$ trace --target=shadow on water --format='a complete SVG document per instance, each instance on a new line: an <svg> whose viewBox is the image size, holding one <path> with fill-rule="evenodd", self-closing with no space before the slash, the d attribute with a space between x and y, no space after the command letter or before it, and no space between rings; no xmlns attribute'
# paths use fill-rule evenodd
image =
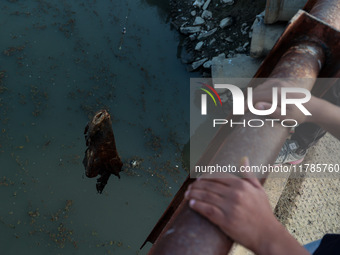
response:
<svg viewBox="0 0 340 255"><path fill-rule="evenodd" d="M171 0L141 0L141 2L150 6L154 6L157 7L157 12L161 20L167 23L170 19L170 5L169 1Z"/></svg>

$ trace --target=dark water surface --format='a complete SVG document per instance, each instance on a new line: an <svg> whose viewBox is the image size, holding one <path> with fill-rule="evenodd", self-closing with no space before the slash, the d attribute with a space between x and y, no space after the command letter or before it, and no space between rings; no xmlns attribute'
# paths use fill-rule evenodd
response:
<svg viewBox="0 0 340 255"><path fill-rule="evenodd" d="M167 22L167 1L140 1L128 0L98 1L29 0L25 1L5 0L0 3L0 102L0 250L3 254L146 254L150 246L139 252L140 246L186 176L181 163L181 149L188 139L189 131L189 75L176 57L177 45L176 35ZM102 195L96 194L95 180L84 177L83 159L85 147L83 132L89 116L101 108L108 109L112 117L117 147L124 163L124 170L120 180L112 176ZM129 163L136 159L137 166L133 168ZM126 34L121 32L126 26Z"/></svg>

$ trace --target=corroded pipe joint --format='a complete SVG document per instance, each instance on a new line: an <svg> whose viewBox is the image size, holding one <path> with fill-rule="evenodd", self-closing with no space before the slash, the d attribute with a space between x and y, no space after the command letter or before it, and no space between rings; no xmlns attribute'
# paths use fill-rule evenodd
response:
<svg viewBox="0 0 340 255"><path fill-rule="evenodd" d="M275 78L316 78L322 67L324 63L325 59L325 51L320 43L315 42L311 41L305 41L297 44L289 48L289 50L285 52L272 72L270 77ZM314 81L309 84L301 85L306 88L311 89L314 83Z"/></svg>

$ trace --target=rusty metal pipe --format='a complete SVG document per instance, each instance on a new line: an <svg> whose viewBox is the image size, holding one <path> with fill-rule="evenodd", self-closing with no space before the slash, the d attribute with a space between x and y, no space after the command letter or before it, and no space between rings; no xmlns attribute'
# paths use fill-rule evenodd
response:
<svg viewBox="0 0 340 255"><path fill-rule="evenodd" d="M293 79L303 78L305 82L309 77L309 84L300 84L300 86L311 90L317 76L324 62L325 58L324 50L321 45L313 42L308 41L304 41L297 44L288 49L284 54L270 75L271 78L295 78Z"/></svg>
<svg viewBox="0 0 340 255"><path fill-rule="evenodd" d="M340 6L340 1L334 0L325 0L321 1L321 0L316 2L310 12L310 14L326 23L337 30L340 30L340 20L339 16Z"/></svg>
<svg viewBox="0 0 340 255"><path fill-rule="evenodd" d="M187 255L191 254L200 255L226 255L230 249L232 244L232 240L225 236L218 228L203 217L191 210L184 199L170 220L151 249L148 255ZM225 137L225 132L221 129L213 140L209 148L218 148L212 156L206 156L204 161L209 164L230 165L238 165L240 159L245 155L249 157L250 161L253 165L265 164L269 164L273 163L288 134L288 130L278 124L273 128L268 124L259 129L253 129L248 127L234 128L232 136ZM295 83L291 86L302 87L312 89L315 81L325 61L324 45L315 40L310 38L306 39L302 39L289 48L280 58L275 67L267 77L274 78L295 78ZM340 3L335 0L330 0L324 1L318 0L310 12L318 18L328 22L337 29L339 29L340 17L336 18L336 13L340 12ZM255 117L250 113L247 113L243 119L248 120ZM307 83L298 79L298 78L310 78ZM325 3L329 3L329 9ZM330 16L326 15L329 10ZM263 73L267 73L265 69Z"/></svg>

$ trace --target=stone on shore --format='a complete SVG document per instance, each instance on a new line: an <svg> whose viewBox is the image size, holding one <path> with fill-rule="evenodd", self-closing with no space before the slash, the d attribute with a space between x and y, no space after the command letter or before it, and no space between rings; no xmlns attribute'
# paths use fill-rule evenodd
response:
<svg viewBox="0 0 340 255"><path fill-rule="evenodd" d="M209 10L204 10L201 16L202 18L207 19L211 19L212 17L212 12L208 11Z"/></svg>
<svg viewBox="0 0 340 255"><path fill-rule="evenodd" d="M201 25L205 23L204 19L198 16L195 18L195 20L193 24L194 26L199 25Z"/></svg>
<svg viewBox="0 0 340 255"><path fill-rule="evenodd" d="M210 40L209 45L210 46L216 42L216 39L214 38Z"/></svg>
<svg viewBox="0 0 340 255"><path fill-rule="evenodd" d="M211 68L212 62L211 60L207 61L203 64L203 67L207 69Z"/></svg>
<svg viewBox="0 0 340 255"><path fill-rule="evenodd" d="M183 34L189 34L196 33L201 31L201 27L200 26L196 26L194 27L180 27L180 32Z"/></svg>
<svg viewBox="0 0 340 255"><path fill-rule="evenodd" d="M191 34L189 37L190 40L192 41L196 40L197 37L196 34Z"/></svg>
<svg viewBox="0 0 340 255"><path fill-rule="evenodd" d="M226 17L228 18L225 18L221 20L219 25L222 29L231 25L232 23L232 18L230 17Z"/></svg>
<svg viewBox="0 0 340 255"><path fill-rule="evenodd" d="M204 42L200 41L202 42L199 42L196 44L195 49L196 51L200 51L202 48L204 44Z"/></svg>
<svg viewBox="0 0 340 255"><path fill-rule="evenodd" d="M221 3L225 4L232 5L234 4L234 0L221 0Z"/></svg>
<svg viewBox="0 0 340 255"><path fill-rule="evenodd" d="M235 41L229 36L226 38L225 39L228 43L232 43Z"/></svg>
<svg viewBox="0 0 340 255"><path fill-rule="evenodd" d="M210 36L216 32L217 30L217 28L215 28L209 31L204 31L200 33L197 39L200 40L204 38L206 38Z"/></svg>
<svg viewBox="0 0 340 255"><path fill-rule="evenodd" d="M206 10L208 7L211 1L212 0L207 0L203 6L203 10Z"/></svg>
<svg viewBox="0 0 340 255"><path fill-rule="evenodd" d="M203 58L203 59L193 62L191 66L191 70L188 71L193 71L195 70L204 64L208 59L209 58Z"/></svg>
<svg viewBox="0 0 340 255"><path fill-rule="evenodd" d="M193 4L193 6L200 8L204 5L204 0L196 0Z"/></svg>

